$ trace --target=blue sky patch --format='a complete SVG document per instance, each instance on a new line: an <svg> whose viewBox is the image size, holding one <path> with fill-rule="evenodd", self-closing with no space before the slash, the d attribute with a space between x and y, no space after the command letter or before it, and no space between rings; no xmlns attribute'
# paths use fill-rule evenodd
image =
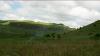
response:
<svg viewBox="0 0 100 56"><path fill-rule="evenodd" d="M11 5L12 10L15 11L22 7L20 3L16 1L13 1L13 3Z"/></svg>

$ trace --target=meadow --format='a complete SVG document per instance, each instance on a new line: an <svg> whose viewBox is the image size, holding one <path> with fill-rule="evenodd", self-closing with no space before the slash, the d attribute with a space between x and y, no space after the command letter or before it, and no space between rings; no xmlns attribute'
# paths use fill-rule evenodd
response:
<svg viewBox="0 0 100 56"><path fill-rule="evenodd" d="M0 21L0 56L100 56L100 21L97 21L91 24L78 29L73 29L65 26L61 24L54 24L56 23L48 24L42 23L36 24L38 23L32 22L30 24L30 20L29 22L21 22L17 21L19 22L13 21Z"/></svg>
<svg viewBox="0 0 100 56"><path fill-rule="evenodd" d="M0 40L0 56L100 56L100 41L88 40L74 41L57 40L40 41L31 42L24 40L19 40L21 41L17 40L2 40L2 43Z"/></svg>

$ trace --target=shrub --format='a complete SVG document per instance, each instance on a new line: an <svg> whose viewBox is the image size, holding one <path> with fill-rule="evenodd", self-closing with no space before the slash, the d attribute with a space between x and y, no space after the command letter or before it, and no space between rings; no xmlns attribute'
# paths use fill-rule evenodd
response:
<svg viewBox="0 0 100 56"><path fill-rule="evenodd" d="M91 38L95 40L99 40L100 38L100 34L99 33L95 33L97 34L94 34Z"/></svg>
<svg viewBox="0 0 100 56"><path fill-rule="evenodd" d="M63 37L64 33L60 34L62 33L47 33L49 34L45 34L44 37L51 39L61 39Z"/></svg>

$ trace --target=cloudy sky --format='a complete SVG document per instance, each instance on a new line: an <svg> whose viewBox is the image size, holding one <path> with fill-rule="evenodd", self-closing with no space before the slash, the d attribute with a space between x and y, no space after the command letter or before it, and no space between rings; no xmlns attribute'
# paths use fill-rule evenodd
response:
<svg viewBox="0 0 100 56"><path fill-rule="evenodd" d="M3 20L31 20L44 22L55 23L62 23L67 26L77 28L83 26L84 26L93 22L100 19L100 1L0 1L0 19Z"/></svg>

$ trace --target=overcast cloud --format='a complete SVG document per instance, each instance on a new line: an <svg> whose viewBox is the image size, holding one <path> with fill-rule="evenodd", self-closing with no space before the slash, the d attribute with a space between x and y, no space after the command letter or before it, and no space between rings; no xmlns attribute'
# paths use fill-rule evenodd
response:
<svg viewBox="0 0 100 56"><path fill-rule="evenodd" d="M53 23L62 23L67 26L77 28L83 26L84 26L93 22L100 19L100 1L0 1L0 19L5 20L30 20L39 21Z"/></svg>

